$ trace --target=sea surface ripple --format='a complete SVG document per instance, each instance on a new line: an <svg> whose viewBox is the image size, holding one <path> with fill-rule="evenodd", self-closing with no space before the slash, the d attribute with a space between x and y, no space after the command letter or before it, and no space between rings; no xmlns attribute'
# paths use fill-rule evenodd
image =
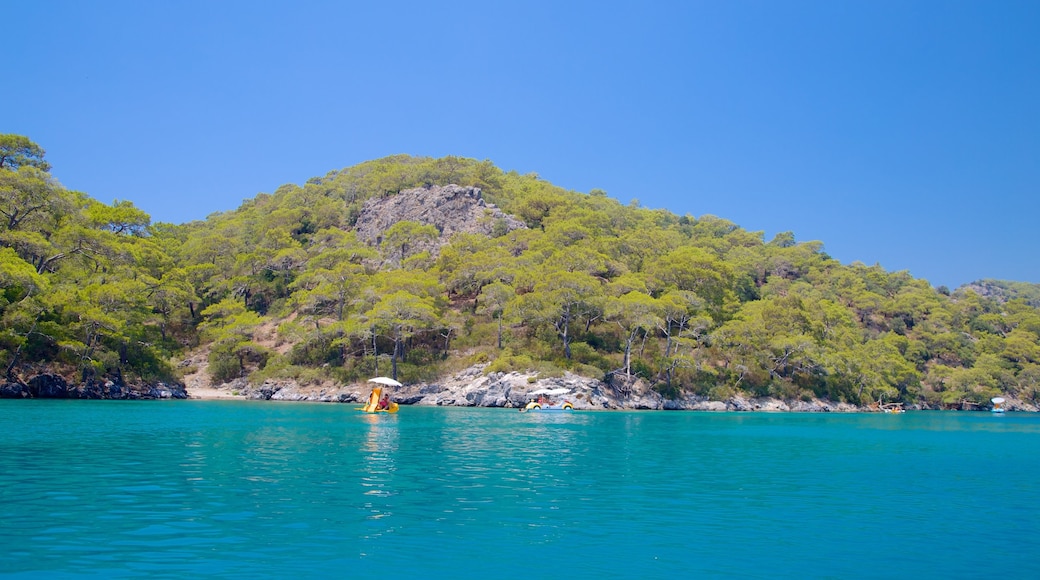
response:
<svg viewBox="0 0 1040 580"><path fill-rule="evenodd" d="M330 578L377 574L385 578L664 578L687 577L768 578L1040 578L1040 416L926 412L899 415L648 412L518 413L514 410L404 407L395 415L359 413L351 405L223 401L0 401L5 448L0 455L0 523L5 545L0 557L1 578L285 578Z"/></svg>

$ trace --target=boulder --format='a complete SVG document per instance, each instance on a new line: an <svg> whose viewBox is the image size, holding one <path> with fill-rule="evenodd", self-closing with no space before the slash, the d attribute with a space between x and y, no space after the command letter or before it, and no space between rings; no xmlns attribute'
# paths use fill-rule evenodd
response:
<svg viewBox="0 0 1040 580"><path fill-rule="evenodd" d="M0 398L8 399L27 398L31 395L30 394L26 386L18 383L9 382L0 384Z"/></svg>
<svg viewBox="0 0 1040 580"><path fill-rule="evenodd" d="M108 381L105 386L108 399L124 399L128 397L128 392L124 385Z"/></svg>
<svg viewBox="0 0 1040 580"><path fill-rule="evenodd" d="M69 390L68 385L64 378L59 375L49 374L43 374L32 377L28 382L28 388L30 395L35 398L69 398Z"/></svg>
<svg viewBox="0 0 1040 580"><path fill-rule="evenodd" d="M84 383L76 387L69 389L69 398L90 399L103 399L107 398L107 391L104 385L93 380L89 380Z"/></svg>

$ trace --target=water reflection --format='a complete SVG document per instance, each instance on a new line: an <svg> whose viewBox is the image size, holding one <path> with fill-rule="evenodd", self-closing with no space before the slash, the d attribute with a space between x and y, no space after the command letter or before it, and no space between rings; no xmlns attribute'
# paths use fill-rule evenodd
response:
<svg viewBox="0 0 1040 580"><path fill-rule="evenodd" d="M360 486L363 498L360 507L368 523L362 527L361 540L374 540L394 531L392 519L394 512L393 498L400 494L395 485L397 455L400 450L400 436L397 416L392 414L375 414L361 413L360 418L364 431L364 438L361 445ZM364 556L369 553L363 549L360 555Z"/></svg>
<svg viewBox="0 0 1040 580"><path fill-rule="evenodd" d="M396 452L399 444L398 419L395 414L360 413L361 420L367 427L365 431L366 435L364 449L367 453L378 455L387 455Z"/></svg>

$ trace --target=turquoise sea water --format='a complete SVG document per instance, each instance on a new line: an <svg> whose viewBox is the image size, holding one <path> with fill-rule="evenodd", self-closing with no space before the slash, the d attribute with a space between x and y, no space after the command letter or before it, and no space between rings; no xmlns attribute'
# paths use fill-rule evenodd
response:
<svg viewBox="0 0 1040 580"><path fill-rule="evenodd" d="M0 401L3 442L0 454L0 578L117 578L121 577L322 578L656 578L698 577L963 578L1040 578L1040 416L922 412L899 415L763 414L652 412L517 413L513 410L403 407L398 415L364 415L351 405L256 402Z"/></svg>

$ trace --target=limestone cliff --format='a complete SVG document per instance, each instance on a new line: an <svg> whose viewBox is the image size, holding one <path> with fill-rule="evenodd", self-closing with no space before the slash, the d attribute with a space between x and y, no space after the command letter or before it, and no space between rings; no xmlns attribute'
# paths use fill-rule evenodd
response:
<svg viewBox="0 0 1040 580"><path fill-rule="evenodd" d="M493 204L485 202L479 188L454 185L425 187L405 190L395 195L368 199L364 204L355 225L355 230L359 238L373 245L380 244L382 233L395 224L402 221L412 221L436 227L440 234L436 242L425 248L436 254L439 247L447 243L453 234L461 232L488 235L496 235L527 227L522 221L503 212Z"/></svg>

